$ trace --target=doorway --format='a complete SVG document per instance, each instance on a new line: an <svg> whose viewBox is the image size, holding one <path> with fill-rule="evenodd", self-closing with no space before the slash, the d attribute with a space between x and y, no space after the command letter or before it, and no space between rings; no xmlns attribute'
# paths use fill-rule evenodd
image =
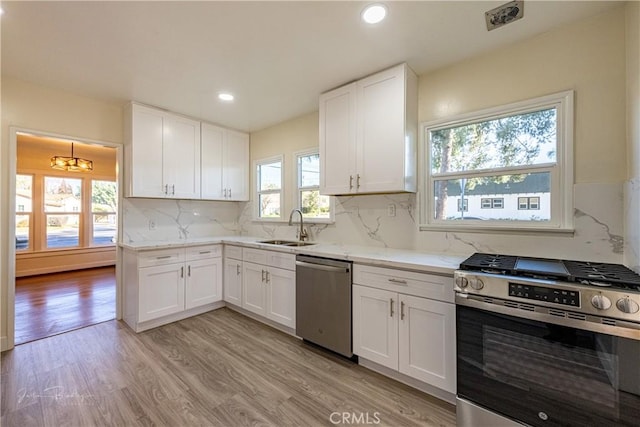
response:
<svg viewBox="0 0 640 427"><path fill-rule="evenodd" d="M120 317L118 260L120 255L117 243L121 234L119 228L120 220L119 172L122 155L119 145L11 128L10 133L16 161L11 185L12 197L9 237L12 242L9 291L9 345L23 343Z"/></svg>

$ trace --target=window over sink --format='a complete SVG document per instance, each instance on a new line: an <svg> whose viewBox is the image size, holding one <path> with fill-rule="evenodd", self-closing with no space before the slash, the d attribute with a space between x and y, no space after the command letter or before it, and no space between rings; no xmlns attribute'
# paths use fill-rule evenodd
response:
<svg viewBox="0 0 640 427"><path fill-rule="evenodd" d="M423 166L421 217L421 230L436 229L470 230L474 229L512 231L523 230L571 231L573 226L572 186L573 180L573 90L423 124Z"/></svg>

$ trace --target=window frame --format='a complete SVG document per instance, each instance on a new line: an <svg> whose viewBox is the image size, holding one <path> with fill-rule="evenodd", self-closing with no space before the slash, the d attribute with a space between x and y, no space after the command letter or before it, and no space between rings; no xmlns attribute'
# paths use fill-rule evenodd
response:
<svg viewBox="0 0 640 427"><path fill-rule="evenodd" d="M302 150L294 153L295 170L294 181L295 194L294 199L295 207L302 209L302 191L316 190L320 193L320 185L314 186L307 186L303 187L300 185L301 181L301 172L299 168L299 161L300 157L305 157L313 155L318 155L320 158L319 148L314 148L312 149ZM333 196L329 196L329 218L311 217L304 216L304 223L335 223L334 212L334 207L335 205Z"/></svg>
<svg viewBox="0 0 640 427"><path fill-rule="evenodd" d="M278 222L284 220L285 198L284 200L285 188L285 163L284 155L278 155L267 158L265 158L254 161L254 165L253 169L255 173L254 186L255 184L254 198L255 196L254 221L269 222ZM260 175L258 172L258 167L279 162L281 163L280 181L280 186L279 190L270 190L260 191ZM279 194L280 200L280 215L277 217L260 217L260 196L263 194Z"/></svg>
<svg viewBox="0 0 640 427"><path fill-rule="evenodd" d="M89 220L90 228L88 236L89 247L102 247L109 246L116 243L112 240L112 243L104 243L100 244L95 242L95 215L115 215L116 221L116 234L113 238L117 240L117 223L118 219L117 206L115 211L110 211L104 212L94 211L93 206L94 188L94 184L96 181L101 182L111 182L115 185L116 204L118 200L118 186L116 180L95 178L92 177L89 181L89 199L88 203L89 207L89 214L87 220Z"/></svg>
<svg viewBox="0 0 640 427"><path fill-rule="evenodd" d="M475 231L504 233L541 232L573 234L573 186L574 182L573 161L574 91L570 90L544 96L422 123L420 127L421 136L419 156L420 162L420 231ZM459 171L433 174L431 169L431 153L430 132L435 130L496 119L501 117L537 111L551 108L556 108L556 163L550 163L469 171ZM432 214L435 210L434 181L445 179L474 178L478 177L537 172L550 172L550 183L551 219L544 222L520 220L468 220L463 223L450 220L436 220Z"/></svg>

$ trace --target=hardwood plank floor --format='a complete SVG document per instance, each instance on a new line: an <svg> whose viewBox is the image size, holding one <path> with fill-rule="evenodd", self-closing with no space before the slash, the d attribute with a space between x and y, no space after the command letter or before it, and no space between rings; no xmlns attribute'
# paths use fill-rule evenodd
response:
<svg viewBox="0 0 640 427"><path fill-rule="evenodd" d="M126 426L143 425L176 426L331 426L343 416L331 413L351 413L386 426L455 426L455 411L453 406L324 351L223 307L212 312L137 334L121 322L111 321L22 345L2 354L0 416L1 426Z"/></svg>
<svg viewBox="0 0 640 427"><path fill-rule="evenodd" d="M114 266L26 277L16 279L15 298L15 343L20 344L113 319L115 318L115 292L116 286Z"/></svg>

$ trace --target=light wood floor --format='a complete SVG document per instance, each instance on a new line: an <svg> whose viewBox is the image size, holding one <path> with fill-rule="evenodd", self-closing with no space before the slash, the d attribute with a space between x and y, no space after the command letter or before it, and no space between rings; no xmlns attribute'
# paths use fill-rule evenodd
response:
<svg viewBox="0 0 640 427"><path fill-rule="evenodd" d="M455 426L455 415L453 406L314 347L228 309L225 308L138 334L133 333L123 322L111 321L22 345L1 355L1 426L133 426L137 425L180 426L214 425L219 426L332 426L330 417L333 412L361 414L369 414L369 423L380 420L379 426Z"/></svg>
<svg viewBox="0 0 640 427"><path fill-rule="evenodd" d="M113 319L115 318L115 292L116 288L115 267L105 267L26 277L16 279L15 298L15 343L20 344Z"/></svg>

